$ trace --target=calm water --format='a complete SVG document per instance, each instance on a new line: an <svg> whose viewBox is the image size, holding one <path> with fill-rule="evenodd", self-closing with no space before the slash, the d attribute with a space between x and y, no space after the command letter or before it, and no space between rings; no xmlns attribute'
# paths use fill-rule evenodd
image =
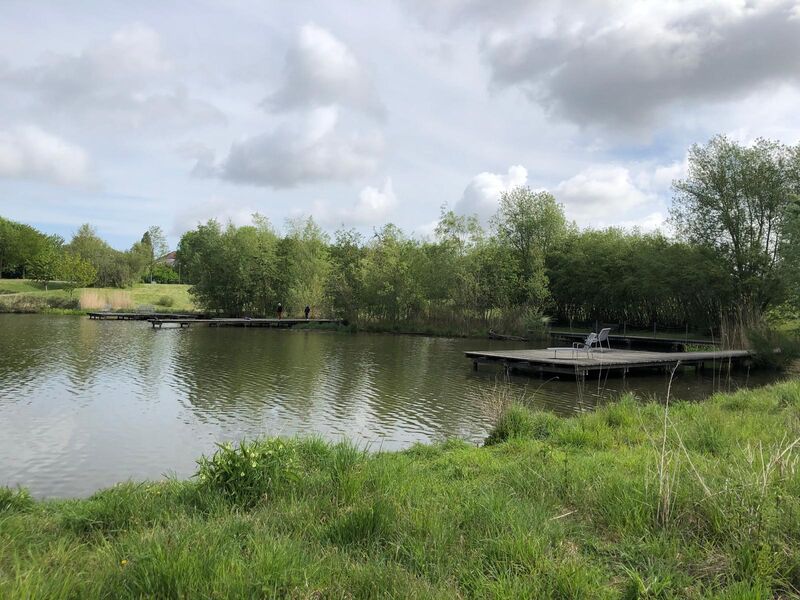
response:
<svg viewBox="0 0 800 600"><path fill-rule="evenodd" d="M318 434L331 439L345 436L376 449L398 449L416 442L459 436L478 443L489 428L494 410L486 397L498 386L564 415L584 410L617 395L626 386L644 396L663 395L667 381L660 375L592 382L580 390L575 381L547 381L517 376L506 382L500 372L487 366L475 374L463 350L526 346L518 343L421 337L281 330L195 327L154 331L148 323L92 321L78 316L0 315L0 485L26 485L36 496L82 496L125 479L159 478L166 474L191 475L196 457L214 449L214 442L264 435ZM703 399L716 384L686 369L672 386L676 397ZM751 374L738 376L724 387L765 382Z"/></svg>

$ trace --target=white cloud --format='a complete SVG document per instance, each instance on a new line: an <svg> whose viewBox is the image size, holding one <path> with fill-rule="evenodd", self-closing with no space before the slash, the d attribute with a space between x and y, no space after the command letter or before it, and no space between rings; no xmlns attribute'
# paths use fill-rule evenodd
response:
<svg viewBox="0 0 800 600"><path fill-rule="evenodd" d="M320 223L327 226L378 226L384 224L397 206L397 199L393 189L391 178L387 177L381 188L366 186L360 191L357 201L351 206L335 208L331 206L331 202L317 201L312 205L312 216Z"/></svg>
<svg viewBox="0 0 800 600"><path fill-rule="evenodd" d="M171 62L163 53L158 32L139 23L121 28L104 41L91 45L78 54L47 54L32 67L0 70L0 81L24 94L29 94L45 116L62 115L70 123L78 121L92 128L102 125L113 127L161 129L165 126L182 127L225 122L225 117L216 107L191 95Z"/></svg>
<svg viewBox="0 0 800 600"><path fill-rule="evenodd" d="M88 157L83 149L34 126L23 126L4 131L0 130L0 177L39 180L69 186L82 186L90 183Z"/></svg>
<svg viewBox="0 0 800 600"><path fill-rule="evenodd" d="M177 212L173 225L171 233L178 236L198 225L213 219L217 221L223 226L230 222L237 226L252 225L252 215L258 212L255 208L248 204L235 201L226 198L215 197L187 206Z"/></svg>
<svg viewBox="0 0 800 600"><path fill-rule="evenodd" d="M234 182L279 188L291 187L304 183L331 180L347 181L373 172L382 156L384 143L382 135L376 131L364 133L344 133L339 124L339 113L335 106L311 110L299 124L285 124L273 131L255 136L234 144L219 170L221 177Z"/></svg>
<svg viewBox="0 0 800 600"><path fill-rule="evenodd" d="M506 175L488 172L482 172L473 178L464 191L462 196L454 206L455 213L467 215L477 215L481 222L486 224L498 209L500 196L503 192L519 186L526 185L528 173L524 166L518 165L510 166Z"/></svg>
<svg viewBox="0 0 800 600"><path fill-rule="evenodd" d="M370 77L348 47L326 30L314 24L307 24L300 28L295 44L290 48L286 56L282 83L278 90L264 101L264 105L276 110L306 109L336 104L353 108L377 116L382 116L385 109L378 96Z"/></svg>
<svg viewBox="0 0 800 600"><path fill-rule="evenodd" d="M637 187L628 168L616 165L597 165L589 167L572 177L559 183L553 190L556 199L563 204L568 218L575 220L579 225L597 227L603 227L626 220L630 221L632 216L657 201L657 197Z"/></svg>

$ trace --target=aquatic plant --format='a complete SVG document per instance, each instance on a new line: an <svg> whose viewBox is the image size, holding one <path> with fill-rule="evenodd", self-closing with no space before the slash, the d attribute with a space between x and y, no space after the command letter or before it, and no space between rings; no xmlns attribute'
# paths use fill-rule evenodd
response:
<svg viewBox="0 0 800 600"><path fill-rule="evenodd" d="M244 440L235 445L230 443L218 444L218 449L210 458L203 456L198 461L198 469L196 476L201 486L219 493L234 504L249 507L261 501L269 501L269 495L284 485L298 479L294 445L281 439L248 442Z"/></svg>

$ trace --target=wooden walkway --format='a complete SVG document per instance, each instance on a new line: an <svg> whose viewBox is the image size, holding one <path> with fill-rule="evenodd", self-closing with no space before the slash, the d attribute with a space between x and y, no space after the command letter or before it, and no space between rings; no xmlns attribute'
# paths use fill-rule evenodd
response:
<svg viewBox="0 0 800 600"><path fill-rule="evenodd" d="M694 345L717 346L720 342L704 339L670 338L633 335L610 334L609 338L612 348L639 350L662 350L670 352L684 352L687 345ZM583 341L588 334L571 332L551 331L550 335L552 339L568 342Z"/></svg>
<svg viewBox="0 0 800 600"><path fill-rule="evenodd" d="M551 349L476 351L466 351L465 356L473 361L473 366L477 370L479 364L498 364L509 370L517 368L542 373L568 374L581 378L595 371L616 371L623 375L633 370L658 368L667 369L674 367L678 363L682 366L694 366L699 369L714 363L747 361L752 355L752 351L744 350L710 351L706 352L663 352L620 350L593 351L588 354L584 351L573 351L569 348L560 348L555 350Z"/></svg>
<svg viewBox="0 0 800 600"><path fill-rule="evenodd" d="M102 311L100 312L91 312L87 313L90 319L103 320L135 320L140 321L149 320L155 318L162 318L164 319L173 318L185 320L203 318L207 315L199 314L160 313L152 312L122 312Z"/></svg>
<svg viewBox="0 0 800 600"><path fill-rule="evenodd" d="M212 327L282 327L286 328L301 324L307 324L311 323L316 324L341 324L343 321L339 319L324 319L284 318L280 319L274 318L221 318L205 319L189 318L185 319L181 318L151 318L149 320L154 328L160 328L164 325L176 325L180 327L188 327L194 324L206 324Z"/></svg>

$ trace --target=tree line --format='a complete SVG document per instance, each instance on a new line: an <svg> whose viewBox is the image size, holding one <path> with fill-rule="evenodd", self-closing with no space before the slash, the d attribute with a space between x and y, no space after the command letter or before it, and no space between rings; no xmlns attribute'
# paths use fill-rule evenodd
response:
<svg viewBox="0 0 800 600"><path fill-rule="evenodd" d="M98 236L95 230L88 224L81 225L68 243L61 236L45 234L28 225L0 218L0 276L11 277L25 277L41 282L46 290L50 282L57 281L71 293L76 288L92 286L105 287L127 287L139 281L178 282L178 272L157 260L167 251L166 238L159 227L153 226L127 251L116 250Z"/></svg>
<svg viewBox="0 0 800 600"><path fill-rule="evenodd" d="M466 331L491 327L508 330L537 329L546 317L562 321L599 321L639 327L659 326L706 329L736 310L757 314L790 301L797 307L800 258L800 149L764 139L747 146L721 136L689 149L687 177L675 182L670 219L674 236L613 228L580 230L565 218L563 208L551 194L522 187L503 193L497 213L488 228L481 227L476 218L443 211L432 240L413 239L389 223L367 238L352 230L340 230L331 239L310 219L290 222L285 235L279 235L266 219L256 214L252 226L238 227L210 221L183 235L177 255L201 305L232 315L270 315L278 301L295 313L308 303L318 311L359 322L419 329Z"/></svg>
<svg viewBox="0 0 800 600"><path fill-rule="evenodd" d="M500 331L524 331L540 328L545 320L625 323L630 327L689 327L698 331L715 325L732 312L746 310L755 315L780 305L800 306L800 149L764 139L747 146L721 136L690 148L686 178L675 181L670 223L673 235L615 228L579 230L567 217L554 195L521 187L502 193L497 213L486 228L473 216L463 216L444 209L431 239L415 239L389 223L367 236L346 228L329 237L311 218L290 221L281 233L264 217L255 214L251 225L239 226L209 221L182 235L177 253L183 280L192 284L191 292L202 308L233 316L271 316L280 302L289 314L298 314L309 304L316 315L338 316L365 326L467 333L494 328ZM154 256L152 232L126 252L113 250L84 225L64 250L89 263L97 272L96 285L125 285L145 273ZM9 255L0 236L0 270L24 263L25 243Z"/></svg>

